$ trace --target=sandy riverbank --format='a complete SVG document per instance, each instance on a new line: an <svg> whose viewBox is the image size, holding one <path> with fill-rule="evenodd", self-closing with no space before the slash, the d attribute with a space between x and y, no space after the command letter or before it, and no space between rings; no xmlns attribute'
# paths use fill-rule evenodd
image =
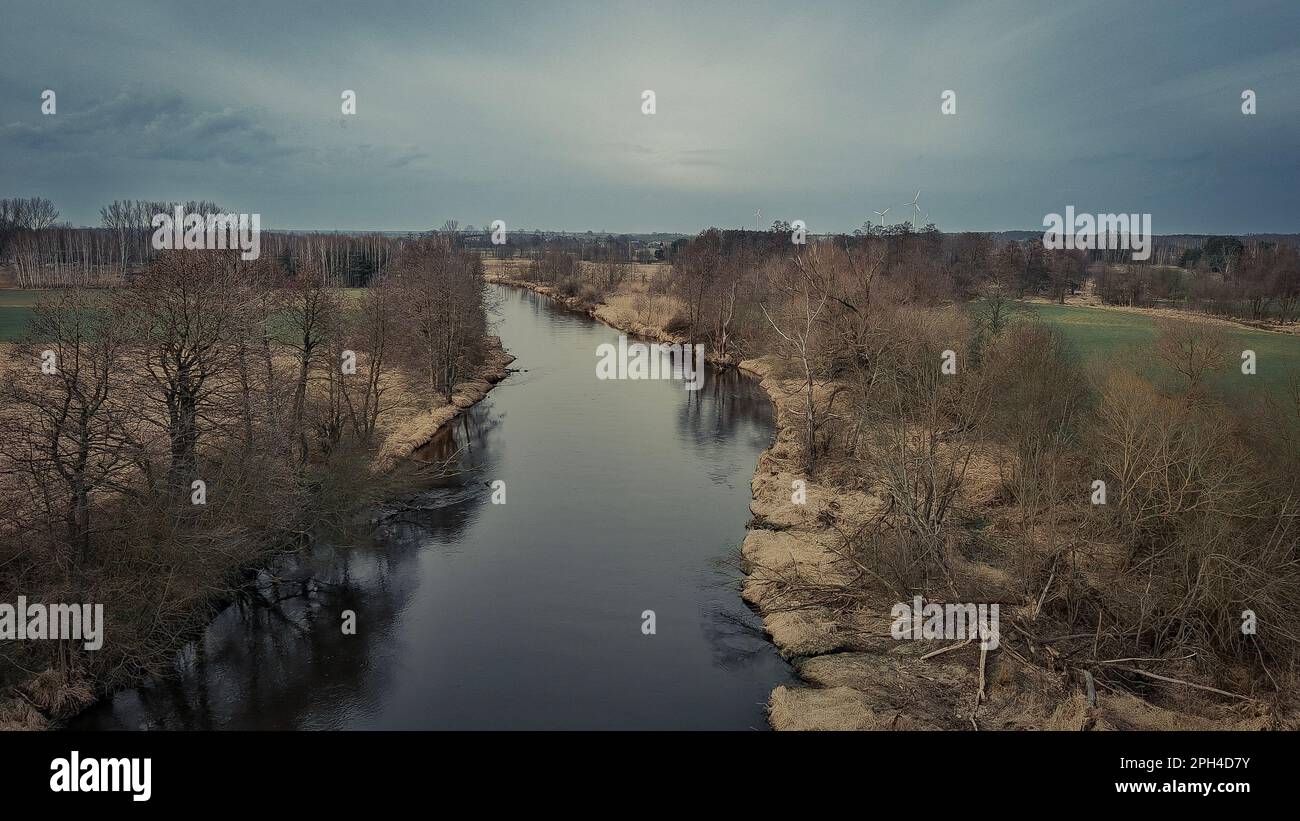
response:
<svg viewBox="0 0 1300 821"><path fill-rule="evenodd" d="M841 534L862 529L882 508L881 498L867 491L812 482L801 472L803 381L779 378L779 362L771 356L741 361L738 369L758 379L776 410L776 442L760 456L752 482L751 521L741 550L745 575L741 596L762 615L766 631L781 654L793 665L804 686L777 686L769 698L769 721L779 730L912 729L1256 729L1261 719L1177 692L1165 694L1162 708L1128 693L1108 692L1090 703L1049 645L1030 646L1029 658L1006 645L983 653L978 643L965 644L936 640L896 640L891 633L893 601L882 597L829 606L821 592L851 583L860 570L843 554ZM655 341L687 341L635 318L628 291L645 285L626 285L595 306L554 293L553 289L499 272L489 275L489 281L525 288L551 297L614 328ZM963 569L980 580L988 601L1001 603L1003 631L1026 613L1025 599L1001 568L971 559ZM794 504L792 495L795 480L806 481L806 503ZM820 383L815 389L820 405L835 386ZM968 491L977 497L984 489L975 486Z"/></svg>
<svg viewBox="0 0 1300 821"><path fill-rule="evenodd" d="M383 447L376 456L376 470L382 472L391 469L398 461L409 456L432 439L463 412L484 398L492 388L509 374L509 366L517 359L503 349L500 337L490 336L487 340L487 350L484 361L470 377L455 386L451 402L402 414L387 422Z"/></svg>

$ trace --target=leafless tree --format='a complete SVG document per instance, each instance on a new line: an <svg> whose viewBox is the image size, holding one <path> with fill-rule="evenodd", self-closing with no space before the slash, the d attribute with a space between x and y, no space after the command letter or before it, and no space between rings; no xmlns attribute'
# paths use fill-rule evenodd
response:
<svg viewBox="0 0 1300 821"><path fill-rule="evenodd" d="M40 507L50 515L45 524L62 521L64 533L49 533L54 561L64 568L68 581L73 581L91 546L91 502L93 494L107 486L130 465L129 408L122 405L123 372L125 364L124 341L115 318L85 290L67 290L33 309L28 343L23 346L19 366L8 372L3 382L0 448L8 477L29 488Z"/></svg>
<svg viewBox="0 0 1300 821"><path fill-rule="evenodd" d="M114 292L111 309L125 320L131 346L144 374L141 390L163 407L162 419L170 442L169 481L175 488L194 479L199 441L204 421L214 421L219 392L230 387L229 379L236 366L231 340L239 335L242 292L235 277L236 252L198 251L174 251L160 255L131 287Z"/></svg>
<svg viewBox="0 0 1300 821"><path fill-rule="evenodd" d="M817 283L807 267L800 265L794 268L799 274L793 283L783 283L778 287L785 297L779 323L764 304L759 303L763 314L780 339L784 354L797 360L804 379L805 413L805 457L807 466L811 469L817 458L817 412L814 390L815 383L813 365L816 355L813 348L816 324L828 301L828 295Z"/></svg>
<svg viewBox="0 0 1300 821"><path fill-rule="evenodd" d="M307 413L310 382L313 372L319 367L326 368L331 378L339 366L338 361L329 362L330 344L336 336L341 308L339 290L326 282L314 266L307 266L298 271L285 292L282 310L287 347L295 354L296 375L291 411L293 428L299 443L299 462L305 466L310 456Z"/></svg>
<svg viewBox="0 0 1300 821"><path fill-rule="evenodd" d="M416 367L428 374L428 386L432 394L451 402L455 386L481 358L486 330L486 317L481 300L484 284L481 260L477 256L455 249L445 237L432 237L413 242L406 247L397 265L395 285L403 308L403 321L407 328Z"/></svg>
<svg viewBox="0 0 1300 821"><path fill-rule="evenodd" d="M1154 350L1158 359L1186 381L1188 396L1201 394L1207 377L1224 366L1228 359L1226 335L1221 328L1208 322L1191 322L1164 318L1155 320L1157 333Z"/></svg>
<svg viewBox="0 0 1300 821"><path fill-rule="evenodd" d="M340 389L348 410L348 416L354 436L364 447L371 444L382 415L392 408L393 402L387 398L393 391L390 382L393 365L394 336L398 331L398 314L397 293L391 281L385 277L373 283L361 297L351 327L351 338L358 340L358 371L352 379L344 378Z"/></svg>

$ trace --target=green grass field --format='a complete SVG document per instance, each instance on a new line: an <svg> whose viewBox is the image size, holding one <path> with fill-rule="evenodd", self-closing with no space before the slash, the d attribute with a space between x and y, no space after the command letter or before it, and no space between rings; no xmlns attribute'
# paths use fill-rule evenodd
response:
<svg viewBox="0 0 1300 821"><path fill-rule="evenodd" d="M45 292L34 290L0 289L0 342L12 341L20 337L27 329L29 317L29 310Z"/></svg>
<svg viewBox="0 0 1300 821"><path fill-rule="evenodd" d="M0 307L29 308L38 302L41 297L50 292L42 290L33 290L0 288Z"/></svg>
<svg viewBox="0 0 1300 821"><path fill-rule="evenodd" d="M27 328L29 312L29 308L0 305L0 342L15 340L20 337Z"/></svg>
<svg viewBox="0 0 1300 821"><path fill-rule="evenodd" d="M0 342L13 341L19 338L27 329L31 307L37 303L49 291L0 288ZM349 298L356 299L366 290L362 288L349 288L344 290Z"/></svg>
<svg viewBox="0 0 1300 821"><path fill-rule="evenodd" d="M1060 330L1084 360L1103 358L1119 361L1129 355L1135 356L1137 365L1152 362L1151 350L1156 336L1153 317L1149 315L1109 309L1026 302L1023 307L1051 326ZM1235 354L1225 371L1215 380L1218 387L1230 394L1240 390L1261 387L1274 391L1284 390L1293 372L1300 375L1300 336L1262 331L1241 327L1223 325L1223 329ZM1256 375L1241 375L1239 353L1248 348L1256 353Z"/></svg>
<svg viewBox="0 0 1300 821"><path fill-rule="evenodd" d="M34 305L48 292L41 290L30 290L3 288L0 292L0 342L15 341L27 330L30 314L30 308Z"/></svg>
<svg viewBox="0 0 1300 821"><path fill-rule="evenodd" d="M42 299L57 292L45 290L33 290L0 288L0 343L14 341L20 338L28 330L32 307ZM108 292L98 292L104 294Z"/></svg>

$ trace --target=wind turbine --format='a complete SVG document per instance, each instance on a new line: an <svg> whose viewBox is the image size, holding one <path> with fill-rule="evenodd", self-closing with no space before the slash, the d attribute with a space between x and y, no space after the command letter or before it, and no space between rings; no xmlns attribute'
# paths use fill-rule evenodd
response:
<svg viewBox="0 0 1300 821"><path fill-rule="evenodd" d="M761 231L761 209L757 209L755 213L756 221L756 230Z"/></svg>
<svg viewBox="0 0 1300 821"><path fill-rule="evenodd" d="M904 205L905 208L911 206L915 211L919 215L923 212L919 207L918 202L921 191L919 190L912 201L910 201Z"/></svg>
<svg viewBox="0 0 1300 821"><path fill-rule="evenodd" d="M891 209L892 208L888 207L882 211L872 211L880 217L882 221L882 225L888 225L886 216Z"/></svg>

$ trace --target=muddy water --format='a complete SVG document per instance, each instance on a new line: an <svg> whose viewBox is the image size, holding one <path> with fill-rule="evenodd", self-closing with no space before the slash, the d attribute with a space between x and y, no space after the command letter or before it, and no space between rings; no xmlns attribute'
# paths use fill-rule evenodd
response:
<svg viewBox="0 0 1300 821"><path fill-rule="evenodd" d="M774 433L770 407L754 380L709 369L703 389L689 393L676 381L602 381L595 378L596 346L617 340L617 332L529 292L492 285L498 332L520 368L426 450L429 458L453 458L461 472L379 513L374 536L318 546L264 586L256 601L233 604L177 656L174 675L116 695L76 719L74 728L274 729L285 728L423 729L428 728L766 728L763 706L773 686L792 680L789 669L762 635L759 621L739 600L736 558L746 523L753 466ZM343 634L341 613L356 613L356 635ZM505 481L505 504L492 503L493 481ZM643 634L643 611L655 611L655 634Z"/></svg>

